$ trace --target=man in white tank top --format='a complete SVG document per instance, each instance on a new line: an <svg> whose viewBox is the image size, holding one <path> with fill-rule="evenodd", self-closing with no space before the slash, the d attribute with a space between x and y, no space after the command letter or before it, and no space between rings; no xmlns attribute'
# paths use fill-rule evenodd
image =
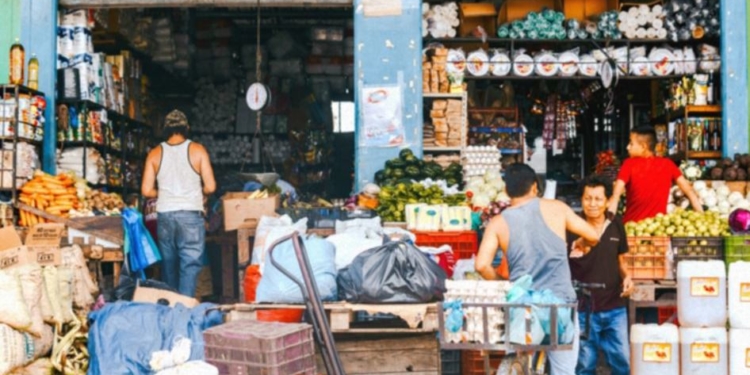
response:
<svg viewBox="0 0 750 375"><path fill-rule="evenodd" d="M184 295L194 297L197 278L203 266L202 261L205 245L204 198L216 191L216 185L209 155L202 145L192 142L187 138L189 127L186 115L175 109L166 116L163 131L166 140L148 154L144 170L141 190L144 197L157 199L157 234L159 247L163 258L163 281Z"/></svg>

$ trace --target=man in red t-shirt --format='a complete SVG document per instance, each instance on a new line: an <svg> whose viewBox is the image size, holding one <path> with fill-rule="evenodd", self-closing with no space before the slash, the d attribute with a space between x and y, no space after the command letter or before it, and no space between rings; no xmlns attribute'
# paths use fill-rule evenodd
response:
<svg viewBox="0 0 750 375"><path fill-rule="evenodd" d="M617 209L621 195L627 188L627 201L624 222L631 222L653 217L660 213L666 214L671 185L675 182L689 200L694 210L698 212L703 212L702 206L690 183L683 177L679 168L669 159L655 155L656 137L655 129L648 127L639 127L630 132L630 141L627 148L630 157L623 163L614 186L613 195L609 203L609 210L614 213Z"/></svg>

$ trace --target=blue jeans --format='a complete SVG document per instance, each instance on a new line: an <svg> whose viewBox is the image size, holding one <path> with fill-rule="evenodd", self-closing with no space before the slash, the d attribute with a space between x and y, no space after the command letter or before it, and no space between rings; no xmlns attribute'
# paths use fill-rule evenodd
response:
<svg viewBox="0 0 750 375"><path fill-rule="evenodd" d="M197 278L203 266L203 255L205 247L205 228L202 213L198 211L176 211L170 212L158 213L157 222L158 240L163 260L163 281L184 295L194 298L197 282Z"/></svg>
<svg viewBox="0 0 750 375"><path fill-rule="evenodd" d="M630 375L630 350L629 346L627 312L625 307L591 314L591 321L587 340L581 340L580 351L576 371L576 375L595 375L599 349L604 353L612 375ZM585 313L579 313L580 330L584 333L586 321L590 317Z"/></svg>
<svg viewBox="0 0 750 375"><path fill-rule="evenodd" d="M577 375L576 368L576 361L579 356L579 351L581 343L580 340L580 335L578 331L578 325L577 321L580 317L579 316L573 323L573 328L576 329L574 336L574 340L572 344L572 349L568 350L547 351L547 356L550 366L550 375Z"/></svg>

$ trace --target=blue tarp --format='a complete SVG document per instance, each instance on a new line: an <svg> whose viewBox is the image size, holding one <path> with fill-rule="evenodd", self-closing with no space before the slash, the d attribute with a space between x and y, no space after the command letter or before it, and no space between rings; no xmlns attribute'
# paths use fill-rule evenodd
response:
<svg viewBox="0 0 750 375"><path fill-rule="evenodd" d="M90 355L90 364L88 375L108 375L151 374L149 363L152 353L161 350L171 350L176 339L186 337L192 341L190 360L204 360L204 350L203 331L213 326L221 324L223 320L222 314L215 310L207 314L207 311L216 306L212 304L202 304L192 309L179 304L174 307L148 303L118 302L106 304L102 309L89 314L90 326L88 338L88 348Z"/></svg>

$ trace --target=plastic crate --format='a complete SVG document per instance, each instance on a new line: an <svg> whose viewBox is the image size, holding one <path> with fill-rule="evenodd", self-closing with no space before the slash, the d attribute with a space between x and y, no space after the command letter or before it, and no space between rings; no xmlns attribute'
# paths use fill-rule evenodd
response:
<svg viewBox="0 0 750 375"><path fill-rule="evenodd" d="M455 259L469 259L477 253L478 249L478 242L477 233L473 231L453 232L421 232L415 231L416 241L416 246L435 247L439 247L444 245L448 245L452 248Z"/></svg>
<svg viewBox="0 0 750 375"><path fill-rule="evenodd" d="M461 375L461 357L462 355L460 350L441 350L441 374L446 375Z"/></svg>
<svg viewBox="0 0 750 375"><path fill-rule="evenodd" d="M630 273L631 278L639 280L650 280L665 279L668 275L667 270L669 266L668 259L668 251L670 247L670 237L628 237L629 252L625 255L626 263Z"/></svg>
<svg viewBox="0 0 750 375"><path fill-rule="evenodd" d="M281 215L288 215L293 221L297 221L303 218L308 218L308 227L320 229L326 228L335 228L336 221L342 221L356 219L367 219L376 217L376 212L372 210L364 210L360 209L354 210L349 210L338 207L326 208L328 207L322 207L318 208L287 208L278 209L277 213Z"/></svg>
<svg viewBox="0 0 750 375"><path fill-rule="evenodd" d="M659 325L666 323L672 318L671 324L679 325L677 317L677 311L676 307L657 307L658 320L657 321Z"/></svg>
<svg viewBox="0 0 750 375"><path fill-rule="evenodd" d="M724 260L724 239L721 237L672 237L671 244L674 260L674 266L673 270L676 275L677 265L682 260Z"/></svg>
<svg viewBox="0 0 750 375"><path fill-rule="evenodd" d="M738 261L750 261L750 236L732 236L724 238L724 253L727 270L731 263Z"/></svg>
<svg viewBox="0 0 750 375"><path fill-rule="evenodd" d="M206 361L219 369L220 374L235 375L261 375L315 374L315 351L311 326L307 324L287 324L245 320L230 322L204 331Z"/></svg>
<svg viewBox="0 0 750 375"><path fill-rule="evenodd" d="M480 351L470 350L461 351L461 375L485 375L484 364L484 358ZM504 354L503 352L495 351L490 351L490 366L492 373L496 372L503 358Z"/></svg>

